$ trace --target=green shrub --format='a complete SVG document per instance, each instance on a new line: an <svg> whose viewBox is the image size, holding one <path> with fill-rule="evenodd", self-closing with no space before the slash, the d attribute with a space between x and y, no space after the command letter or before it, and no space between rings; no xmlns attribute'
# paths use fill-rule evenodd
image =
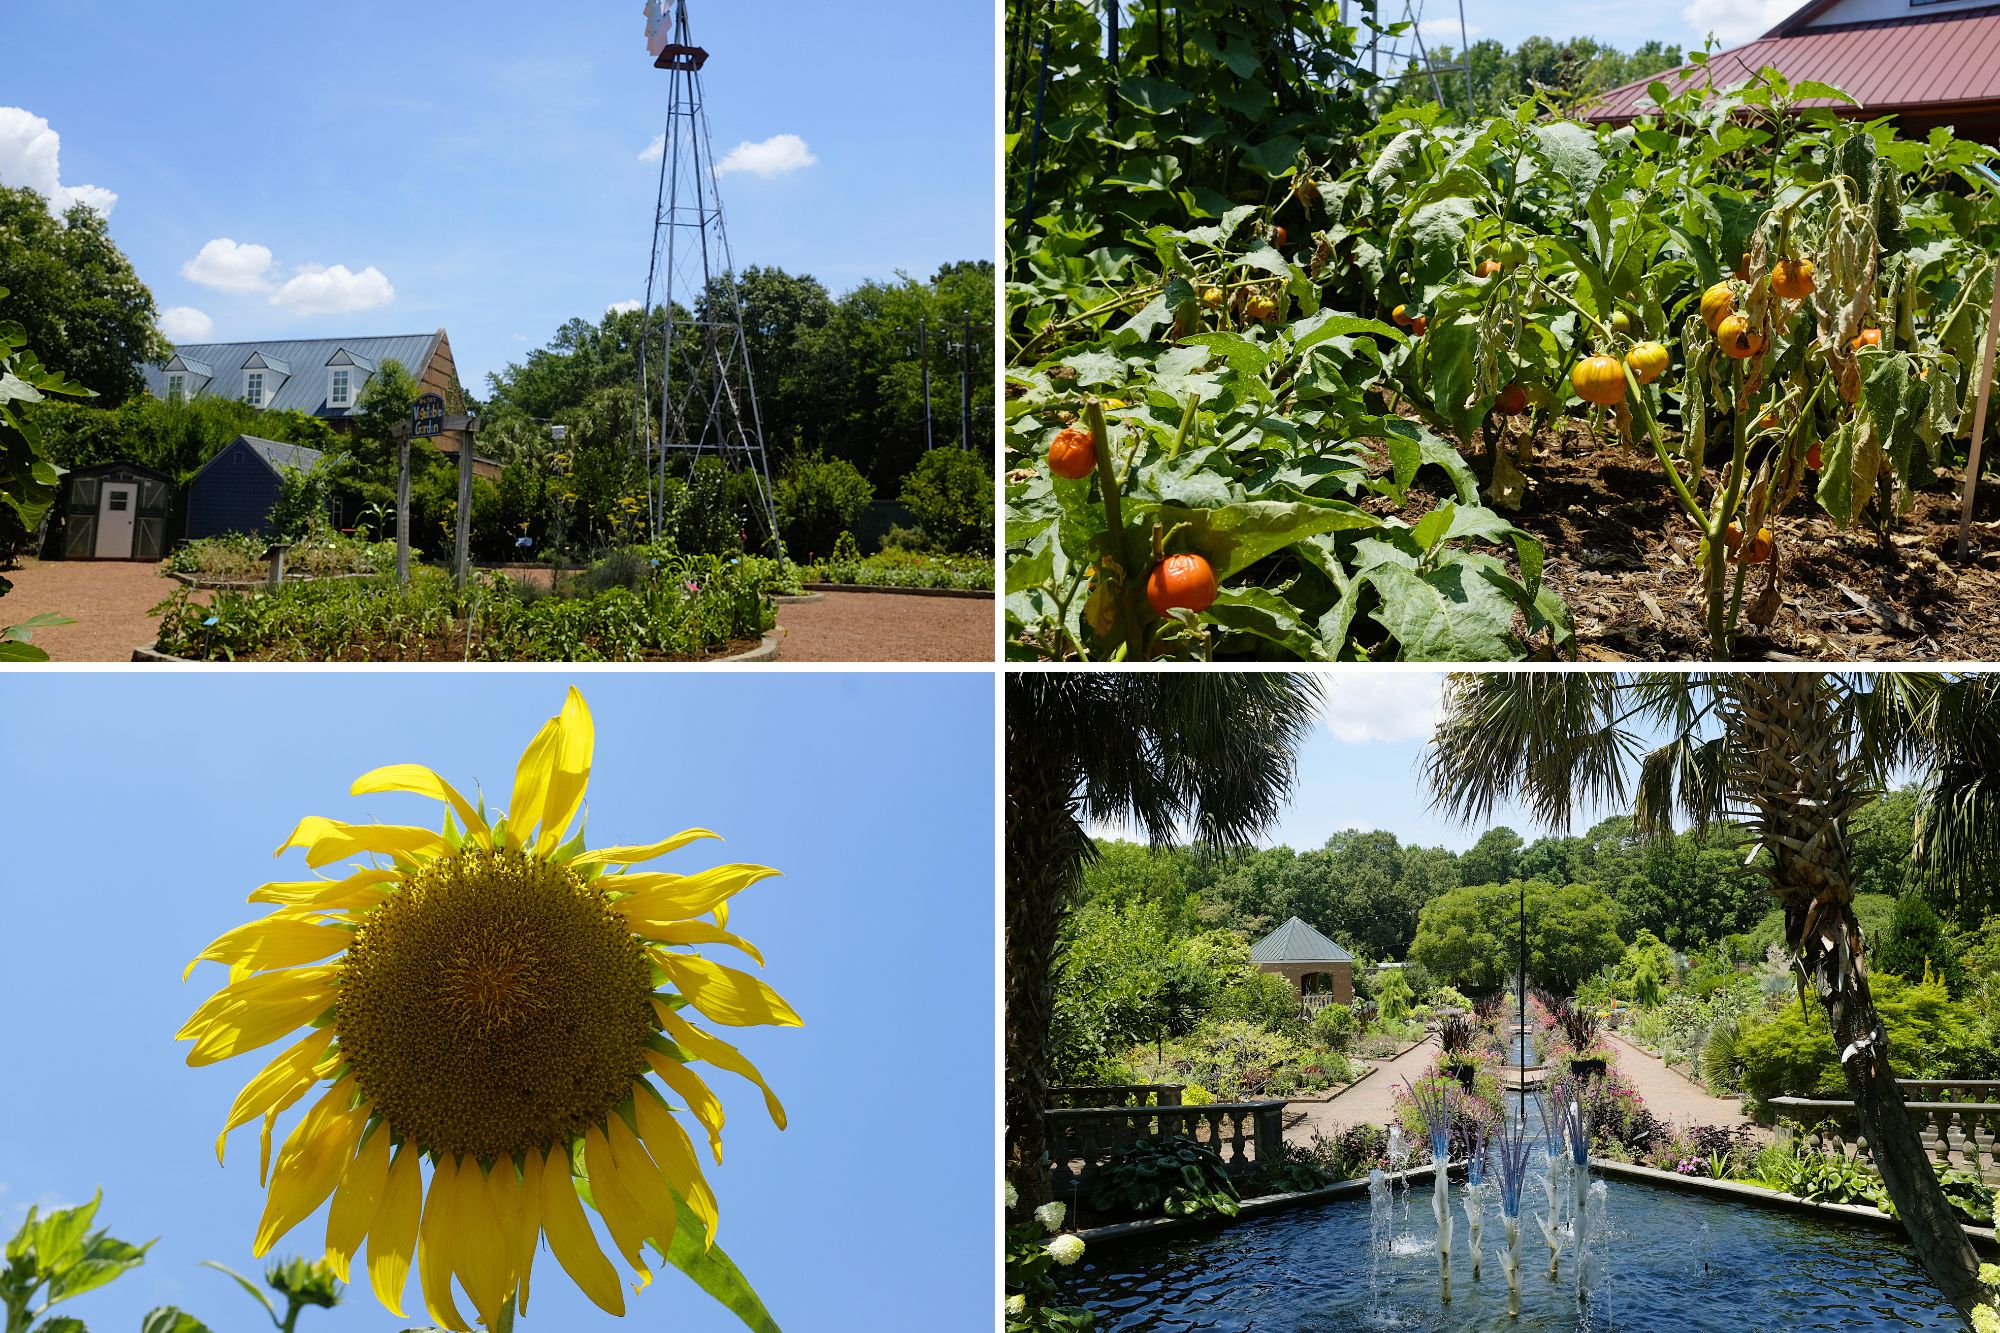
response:
<svg viewBox="0 0 2000 1333"><path fill-rule="evenodd" d="M994 564L989 557L924 554L892 546L865 559L850 561L822 561L802 567L806 581L865 587L900 587L990 591L994 585Z"/></svg>
<svg viewBox="0 0 2000 1333"><path fill-rule="evenodd" d="M1398 1023L1409 1013L1413 999L1410 985L1403 977L1401 969L1379 973L1376 983L1378 1013L1385 1023Z"/></svg>
<svg viewBox="0 0 2000 1333"><path fill-rule="evenodd" d="M915 517L926 535L948 551L974 551L991 554L995 519L993 478L984 461L969 451L952 448L939 448L928 451L903 482L899 500Z"/></svg>
<svg viewBox="0 0 2000 1333"><path fill-rule="evenodd" d="M857 527L874 498L874 487L850 462L816 453L796 455L788 462L774 489L779 524L788 550L796 557L811 557L831 550L841 533Z"/></svg>
<svg viewBox="0 0 2000 1333"><path fill-rule="evenodd" d="M1964 995L1968 982L1957 948L1934 909L1920 893L1910 892L1898 897L1887 930L1873 952L1873 966L1877 973L1892 973L1917 981L1933 973L1953 997Z"/></svg>
<svg viewBox="0 0 2000 1333"><path fill-rule="evenodd" d="M1344 1053L1350 1049L1357 1034L1358 1024L1350 1005L1329 1002L1316 1013L1311 1025L1314 1038L1335 1052Z"/></svg>
<svg viewBox="0 0 2000 1333"><path fill-rule="evenodd" d="M1158 1213L1173 1217L1236 1216L1239 1196L1216 1151L1183 1136L1165 1136L1155 1140L1141 1140L1108 1158L1095 1172L1089 1192L1091 1208L1106 1215L1143 1217Z"/></svg>
<svg viewBox="0 0 2000 1333"><path fill-rule="evenodd" d="M1943 985L1935 981L1913 982L1889 973L1878 973L1870 979L1874 1002L1888 1033L1890 1061L1898 1076L1910 1078L1955 1078L1980 1065L1975 1015L1951 1000ZM1795 1001L1759 1021L1747 1022L1738 1037L1736 1057L1742 1068L1742 1090L1762 1104L1777 1096L1843 1096L1846 1086L1825 1017L1817 1004L1808 1009Z"/></svg>

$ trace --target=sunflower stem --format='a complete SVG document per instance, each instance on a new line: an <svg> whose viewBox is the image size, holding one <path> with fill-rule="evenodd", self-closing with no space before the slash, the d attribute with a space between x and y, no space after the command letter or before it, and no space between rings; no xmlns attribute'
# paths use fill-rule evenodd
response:
<svg viewBox="0 0 2000 1333"><path fill-rule="evenodd" d="M511 1294L504 1303L497 1320L491 1327L491 1333L513 1333L516 1313L515 1297Z"/></svg>

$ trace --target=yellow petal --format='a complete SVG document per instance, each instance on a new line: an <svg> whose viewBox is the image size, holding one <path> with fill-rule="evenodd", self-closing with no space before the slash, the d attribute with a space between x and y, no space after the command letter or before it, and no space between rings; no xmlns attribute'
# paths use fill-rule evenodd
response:
<svg viewBox="0 0 2000 1333"><path fill-rule="evenodd" d="M214 1021L233 1010L268 1003L283 1003L313 992L331 996L335 968L319 967L267 973L231 984L205 1000L176 1033L176 1041L193 1038Z"/></svg>
<svg viewBox="0 0 2000 1333"><path fill-rule="evenodd" d="M576 1284L597 1306L616 1317L624 1314L623 1293L616 1270L603 1253L576 1193L568 1155L560 1150L550 1152L543 1166L541 1197L542 1226L553 1255Z"/></svg>
<svg viewBox="0 0 2000 1333"><path fill-rule="evenodd" d="M667 1180L623 1117L614 1112L609 1118L607 1127L618 1185L621 1193L635 1204L639 1214L645 1221L645 1236L664 1256L670 1247L676 1227L676 1209L673 1194Z"/></svg>
<svg viewBox="0 0 2000 1333"><path fill-rule="evenodd" d="M216 1147L219 1165L223 1162L225 1140L230 1131L268 1111L288 1097L294 1101L316 1079L315 1069L335 1035L331 1028L315 1030L277 1056L239 1092L229 1111L224 1128L217 1140Z"/></svg>
<svg viewBox="0 0 2000 1333"><path fill-rule="evenodd" d="M785 1111L757 1068L732 1045L693 1026L662 1000L655 998L654 1008L667 1034L698 1058L753 1082L762 1090L769 1115L778 1128L784 1129L787 1123Z"/></svg>
<svg viewBox="0 0 2000 1333"><path fill-rule="evenodd" d="M727 865L689 876L644 875L618 876L600 882L600 887L610 891L628 888L636 890L611 904L641 934L654 927L708 914L728 899L759 881L782 873L770 867L737 864ZM645 885L635 883L642 880L651 882Z"/></svg>
<svg viewBox="0 0 2000 1333"><path fill-rule="evenodd" d="M337 1185L352 1156L367 1117L362 1109L349 1107L356 1086L350 1077L333 1086L307 1113L287 1139L273 1171L266 1204L253 1247L253 1256L262 1257L282 1235L317 1209Z"/></svg>
<svg viewBox="0 0 2000 1333"><path fill-rule="evenodd" d="M446 1155L434 1164L430 1186L425 1201L419 1232L417 1263L424 1300L431 1319L456 1333L470 1333L456 1308L451 1289L453 1266L451 1248L456 1238L454 1211L458 1168L450 1156Z"/></svg>
<svg viewBox="0 0 2000 1333"><path fill-rule="evenodd" d="M533 830L541 821L547 798L551 763L560 742L557 719L551 718L543 725L518 762L512 800L507 811L508 840L518 846L531 846Z"/></svg>
<svg viewBox="0 0 2000 1333"><path fill-rule="evenodd" d="M701 1079L684 1065L661 1053L648 1049L645 1055L654 1072L688 1103L691 1111L707 1130L713 1157L719 1165L722 1153L720 1132L724 1122L724 1112L720 1101Z"/></svg>
<svg viewBox="0 0 2000 1333"><path fill-rule="evenodd" d="M652 1156L674 1190L704 1224L704 1247L712 1246L719 1218L717 1203L703 1173L689 1136L654 1090L648 1086L633 1099L639 1132Z"/></svg>
<svg viewBox="0 0 2000 1333"><path fill-rule="evenodd" d="M334 1000L334 988L323 982L317 987L302 986L286 994L254 1005L244 1005L227 1011L203 1025L185 1062L197 1068L268 1044L318 1017Z"/></svg>
<svg viewBox="0 0 2000 1333"><path fill-rule="evenodd" d="M524 1315L527 1311L530 1278L540 1226L539 1200L542 1160L538 1150L530 1149L522 1169L517 1171L510 1158L496 1162L488 1177L488 1186L507 1246L507 1260L518 1290L517 1310Z"/></svg>
<svg viewBox="0 0 2000 1333"><path fill-rule="evenodd" d="M496 1327L504 1301L513 1288L509 1271L507 1239L493 1201L484 1172L472 1158L464 1159L454 1181L457 1192L451 1207L453 1269L476 1308L481 1322L489 1329ZM512 1161L503 1161L499 1166L512 1173Z"/></svg>
<svg viewBox="0 0 2000 1333"><path fill-rule="evenodd" d="M334 1193L326 1228L326 1259L341 1282L349 1281L350 1260L361 1244L375 1218L387 1183L390 1164L390 1133L386 1125L377 1125L375 1132L366 1139Z"/></svg>
<svg viewBox="0 0 2000 1333"><path fill-rule="evenodd" d="M260 1151L258 1179L260 1185L267 1185L270 1178L273 1133L277 1118L303 1097L313 1084L309 1082L295 1085L287 1091L265 1112L260 1129Z"/></svg>
<svg viewBox="0 0 2000 1333"><path fill-rule="evenodd" d="M622 1188L611 1149L605 1134L594 1126L585 1126L585 1165L596 1210L604 1220L616 1248L635 1269L648 1270L642 1251L648 1229L647 1221L638 1205Z"/></svg>
<svg viewBox="0 0 2000 1333"><path fill-rule="evenodd" d="M649 924L635 931L644 937L663 944L680 945L721 944L738 949L762 966L765 962L761 952L749 941L705 922L697 920Z"/></svg>
<svg viewBox="0 0 2000 1333"><path fill-rule="evenodd" d="M683 831L662 842L641 846L629 845L604 848L582 852L571 862L571 866L580 867L596 864L637 864L656 859L700 839L720 839L720 835L705 829L696 828Z"/></svg>
<svg viewBox="0 0 2000 1333"><path fill-rule="evenodd" d="M201 961L214 961L255 971L294 967L320 960L345 948L355 938L352 931L336 926L325 926L282 916L271 916L234 928L217 939L184 968L184 982Z"/></svg>
<svg viewBox="0 0 2000 1333"><path fill-rule="evenodd" d="M352 796L388 792L406 792L425 796L450 804L465 829L484 845L489 843L490 830L474 805L469 802L446 780L429 768L413 764L396 764L375 769L355 780L351 788Z"/></svg>
<svg viewBox="0 0 2000 1333"><path fill-rule="evenodd" d="M550 759L551 766L545 796L541 833L536 845L536 853L545 857L559 846L581 803L588 780L594 749L594 726L587 706L580 692L573 685L568 691L561 711L557 718L557 741Z"/></svg>
<svg viewBox="0 0 2000 1333"><path fill-rule="evenodd" d="M334 861L366 853L411 857L430 855L442 850L444 840L438 831L413 827L372 824L349 824L314 816L303 819L291 836L273 855L278 855L295 846L307 849L307 865L316 868Z"/></svg>
<svg viewBox="0 0 2000 1333"><path fill-rule="evenodd" d="M271 903L291 907L317 907L329 910L339 910L376 901L387 895L385 885L402 879L401 872L392 868L363 868L340 880L321 879L266 883L251 893L247 900L254 903Z"/></svg>
<svg viewBox="0 0 2000 1333"><path fill-rule="evenodd" d="M422 1205L421 1153L407 1142L395 1157L387 1177L381 1202L367 1238L369 1280L379 1302L399 1318L403 1318L403 1293L416 1244Z"/></svg>
<svg viewBox="0 0 2000 1333"><path fill-rule="evenodd" d="M730 1026L756 1025L803 1026L803 1021L777 993L759 979L693 955L664 953L656 957L680 993L709 1019Z"/></svg>

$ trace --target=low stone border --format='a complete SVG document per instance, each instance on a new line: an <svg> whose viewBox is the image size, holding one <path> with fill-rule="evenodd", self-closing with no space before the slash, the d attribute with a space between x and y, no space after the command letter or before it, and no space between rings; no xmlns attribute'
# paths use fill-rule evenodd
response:
<svg viewBox="0 0 2000 1333"><path fill-rule="evenodd" d="M1298 1207L1326 1203L1368 1193L1368 1178L1358 1178L1318 1189L1265 1196L1242 1201L1237 1217L1171 1218L1150 1218L1087 1229L1076 1233L1088 1246L1161 1235L1199 1228L1211 1228ZM1412 1183L1433 1178L1432 1167L1426 1165L1396 1173L1384 1173L1390 1181L1404 1180ZM1448 1173L1455 1178L1463 1178L1465 1163L1455 1162L1448 1165Z"/></svg>
<svg viewBox="0 0 2000 1333"><path fill-rule="evenodd" d="M1323 1096L1286 1098L1287 1105L1325 1105L1337 1100L1340 1096L1354 1088L1378 1071L1378 1067L1372 1064L1363 1064L1361 1073L1349 1082ZM1355 1062L1360 1062L1358 1057Z"/></svg>
<svg viewBox="0 0 2000 1333"><path fill-rule="evenodd" d="M1604 1176L1637 1180L1663 1187L1721 1196L1763 1206L1816 1215L1840 1217L1901 1233L1903 1224L1872 1206L1814 1201L1738 1180L1718 1180L1592 1157L1591 1168ZM1961 1228L1975 1247L1990 1253L2000 1253L2000 1245L1994 1228L1961 1224Z"/></svg>
<svg viewBox="0 0 2000 1333"><path fill-rule="evenodd" d="M990 590L977 590L934 588L923 588L831 583L804 583L803 587L816 592L851 592L892 594L899 595L992 600L996 594Z"/></svg>
<svg viewBox="0 0 2000 1333"><path fill-rule="evenodd" d="M787 605L808 604L823 601L826 595L821 592L810 592L800 595L772 595L772 601L779 605Z"/></svg>
<svg viewBox="0 0 2000 1333"><path fill-rule="evenodd" d="M710 665L759 663L775 661L779 658L781 633L775 629L762 636L759 646L734 655L675 665ZM197 666L234 665L226 661L210 662L182 658L159 651L154 643L134 648L131 660L135 663L166 664ZM440 663L421 664L443 667L458 666L491 666L504 665L497 663Z"/></svg>
<svg viewBox="0 0 2000 1333"><path fill-rule="evenodd" d="M269 589L268 577L254 580L205 581L196 576L172 571L162 571L165 577L196 590L219 591L255 591ZM283 585L382 577L377 573L352 573L319 576L303 575L288 575L283 581Z"/></svg>

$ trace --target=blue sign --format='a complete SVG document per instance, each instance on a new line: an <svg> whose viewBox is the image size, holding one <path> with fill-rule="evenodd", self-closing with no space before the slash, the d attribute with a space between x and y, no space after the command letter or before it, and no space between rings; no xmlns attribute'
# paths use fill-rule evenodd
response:
<svg viewBox="0 0 2000 1333"><path fill-rule="evenodd" d="M443 434L445 415L445 403L440 395L433 393L424 395L417 399L413 407L413 424L412 435L416 438L434 438Z"/></svg>

